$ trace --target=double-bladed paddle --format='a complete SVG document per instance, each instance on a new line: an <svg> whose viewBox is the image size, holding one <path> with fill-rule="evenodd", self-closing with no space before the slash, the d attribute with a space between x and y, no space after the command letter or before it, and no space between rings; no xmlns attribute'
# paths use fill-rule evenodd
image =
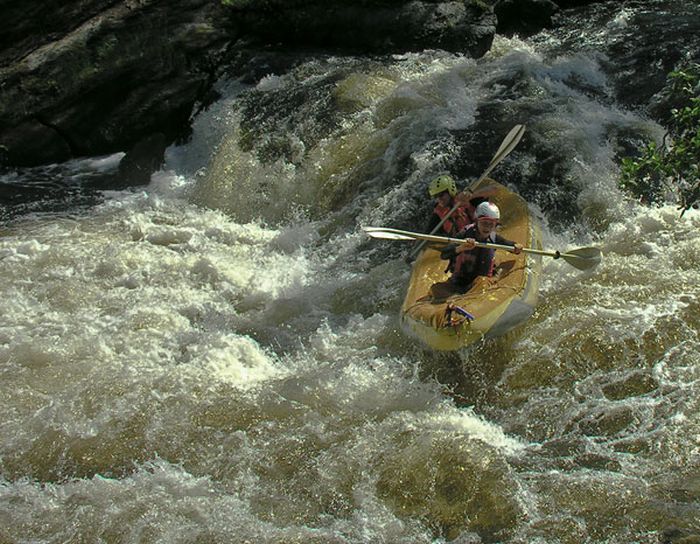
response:
<svg viewBox="0 0 700 544"><path fill-rule="evenodd" d="M550 256L556 259L561 258L579 270L586 270L594 267L601 262L601 252L599 248L591 247L585 247L567 251L563 253L558 251L547 251L530 248L522 248L523 252L540 255ZM446 237L382 227L363 227L364 231L372 238L388 240L420 240L424 242L451 243L464 243L464 239ZM486 242L477 242L475 246L512 251L512 246L498 244Z"/></svg>
<svg viewBox="0 0 700 544"><path fill-rule="evenodd" d="M517 145L521 139L525 131L525 125L516 125L511 129L502 142L486 169L479 178L470 184L465 190L470 192L482 182L490 173ZM455 203L448 213L443 217L436 227L432 230L430 234L434 234L455 211L459 207L460 203ZM425 243L423 240L409 255L408 260L411 260L421 250Z"/></svg>

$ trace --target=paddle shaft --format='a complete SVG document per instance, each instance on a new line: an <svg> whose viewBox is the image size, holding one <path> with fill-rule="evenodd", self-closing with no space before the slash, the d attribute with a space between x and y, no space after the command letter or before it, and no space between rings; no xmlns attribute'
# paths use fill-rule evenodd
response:
<svg viewBox="0 0 700 544"><path fill-rule="evenodd" d="M519 142L525 131L524 125L516 125L506 136L502 142L487 168L478 179L469 185L465 190L470 192L482 182L490 173L515 147ZM436 227L429 234L433 234L439 230L445 222L456 210L461 205L456 202L449 211L440 221ZM422 241L414 249L408 257L412 258L421 250L426 241Z"/></svg>
<svg viewBox="0 0 700 544"><path fill-rule="evenodd" d="M562 253L558 251L548 251L531 248L521 248L526 253L548 256L555 258L555 259L562 258L570 264L581 270L585 270L597 265L600 261L600 250L596 248L579 248L566 253ZM393 240L421 240L425 242L433 242L445 244L452 243L459 244L464 243L464 239L432 235L381 227L365 227L364 229L371 237L375 238ZM513 246L498 244L487 242L476 242L476 247L481 247L513 251Z"/></svg>
<svg viewBox="0 0 700 544"><path fill-rule="evenodd" d="M405 238L394 238L392 239L421 240L424 242L433 242L449 244L450 243L463 244L465 239L446 237L434 235L416 233L412 236L405 236ZM523 247L522 251L527 253L541 255L550 256L556 258L563 256L569 256L566 254L562 254L558 251L548 251L531 248ZM513 251L513 246L488 242L477 242L474 244L478 247L504 250ZM368 231L371 237L372 232Z"/></svg>

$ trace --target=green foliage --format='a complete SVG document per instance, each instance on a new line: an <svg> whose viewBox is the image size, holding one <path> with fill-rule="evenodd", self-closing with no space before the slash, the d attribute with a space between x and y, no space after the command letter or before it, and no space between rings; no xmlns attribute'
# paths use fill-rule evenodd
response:
<svg viewBox="0 0 700 544"><path fill-rule="evenodd" d="M639 158L625 158L622 162L620 184L622 188L641 200L650 204L659 204L667 200L669 196L675 199L683 213L700 200L700 64L690 64L686 68L669 73L669 91L673 102L680 105L671 110L671 120L661 146L653 142L649 143Z"/></svg>

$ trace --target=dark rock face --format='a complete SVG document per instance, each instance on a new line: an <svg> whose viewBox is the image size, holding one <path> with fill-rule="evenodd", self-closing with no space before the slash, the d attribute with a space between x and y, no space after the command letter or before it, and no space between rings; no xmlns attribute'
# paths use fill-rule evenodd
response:
<svg viewBox="0 0 700 544"><path fill-rule="evenodd" d="M653 25L658 15L654 10L640 11L627 25L638 30L630 35L615 41L607 51L609 58L614 60L609 69L615 84L619 101L631 107L645 107L650 104L650 112L663 123L669 120L667 116L672 105L665 103L663 96L653 97L665 86L668 73L687 63L700 61L700 22L689 2L687 7L676 9L664 15L665 26ZM660 107L654 104L657 100L661 101ZM654 28L654 32L648 32L647 28Z"/></svg>
<svg viewBox="0 0 700 544"><path fill-rule="evenodd" d="M154 132L162 132L171 142L187 130L192 106L210 86L222 51L231 38L230 30L219 22L226 21L224 8L217 2L202 0L183 0L171 3L144 0L139 2L117 2L101 11L107 2L87 2L96 14L62 35L39 33L31 40L26 38L2 52L0 74L0 141L9 164L32 165L63 160L73 156L102 154L127 149L134 143ZM84 2L74 2L56 10L56 21L68 20Z"/></svg>
<svg viewBox="0 0 700 544"><path fill-rule="evenodd" d="M43 2L19 2L12 0L0 0L0 10L3 16L0 22L0 65L4 66L12 62L16 62L36 48L51 42L72 31L101 12L119 3L114 0L85 0L67 3L60 0L47 0Z"/></svg>
<svg viewBox="0 0 700 544"><path fill-rule="evenodd" d="M594 9L586 8L576 8L559 12L553 20L563 38L560 47L561 53L582 49L580 44L595 40L595 35L605 28L605 40L596 46L604 55L600 58L600 62L614 89L615 99L627 108L645 110L663 124L667 123L670 109L674 105L668 103L663 92L669 72L681 68L686 64L700 61L700 19L697 15L697 3L664 1L650 2L640 0L635 3L633 12L624 18L624 25L616 22L620 12L618 3L612 2L602 3ZM575 32L567 33L565 28L577 28Z"/></svg>
<svg viewBox="0 0 700 544"><path fill-rule="evenodd" d="M481 0L438 1L434 0L260 0L223 2L219 0L59 0L15 2L0 0L3 17L0 26L0 162L11 165L28 166L61 161L74 157L123 151L155 134L162 134L166 146L187 134L195 104L205 102L213 84L238 47L268 45L286 48L321 47L330 50L347 49L370 54L439 48L479 57L489 51L496 29L496 17L489 3ZM552 8L550 0L523 0L533 7L524 16L532 21L531 30L547 23Z"/></svg>
<svg viewBox="0 0 700 544"><path fill-rule="evenodd" d="M68 141L57 128L40 121L36 116L20 121L17 125L0 128L0 140L2 147L2 162L17 165L33 165L45 163L62 162L72 157L73 153Z"/></svg>
<svg viewBox="0 0 700 544"><path fill-rule="evenodd" d="M591 4L597 3L601 3L610 0L555 0L556 3L560 8L564 9L578 7Z"/></svg>
<svg viewBox="0 0 700 544"><path fill-rule="evenodd" d="M166 137L161 133L155 133L136 143L126 154L119 163L118 171L119 175L119 181L125 186L133 184L147 184L150 180L151 173L158 170L163 164L166 147Z"/></svg>
<svg viewBox="0 0 700 544"><path fill-rule="evenodd" d="M497 28L498 32L506 34L517 33L525 36L533 34L544 28L552 26L552 17L559 9L558 5L551 0L498 0L494 6L494 10L498 19L498 24Z"/></svg>
<svg viewBox="0 0 700 544"><path fill-rule="evenodd" d="M435 48L463 52L477 58L486 53L490 47L495 31L496 18L488 5L471 1L434 2L414 0L409 2L381 3L337 2L330 6L328 2L309 2L302 8L284 3L275 8L273 16L265 15L264 11L254 8L237 11L236 19L257 40L321 47L344 48L375 52L391 52Z"/></svg>

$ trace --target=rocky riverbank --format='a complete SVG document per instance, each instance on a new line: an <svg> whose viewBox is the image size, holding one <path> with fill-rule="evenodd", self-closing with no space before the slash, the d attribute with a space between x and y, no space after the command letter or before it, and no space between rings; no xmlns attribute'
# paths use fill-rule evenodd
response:
<svg viewBox="0 0 700 544"><path fill-rule="evenodd" d="M344 50L365 55L439 48L479 58L487 52L496 33L532 33L550 24L556 11L591 1L501 0L494 5L478 0L442 2L430 1L287 1L127 0L75 0L64 3L28 1L19 7L5 6L0 45L0 148L3 164L10 166L31 166L121 151L128 152L123 169L134 179L147 180L151 170L159 166L165 146L187 136L193 114L213 99L212 85L242 50L257 48Z"/></svg>

